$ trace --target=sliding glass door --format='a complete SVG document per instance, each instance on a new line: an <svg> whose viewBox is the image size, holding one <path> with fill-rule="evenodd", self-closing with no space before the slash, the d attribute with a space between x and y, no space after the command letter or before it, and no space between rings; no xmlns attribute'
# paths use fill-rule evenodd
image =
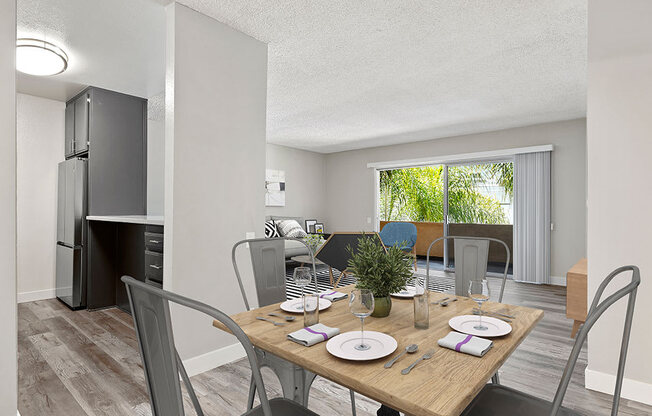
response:
<svg viewBox="0 0 652 416"><path fill-rule="evenodd" d="M381 229L388 221L410 221L417 225L419 237L417 244L417 255L424 255L430 242L441 236L460 235L491 237L503 239L511 232L511 225L513 221L512 204L513 190L513 162L509 160L453 163L430 166L384 170L379 171L379 188L378 211ZM452 251L453 245L451 243L434 246L430 256L441 258L445 270L451 270L455 260ZM510 234L509 239L510 244L512 239Z"/></svg>

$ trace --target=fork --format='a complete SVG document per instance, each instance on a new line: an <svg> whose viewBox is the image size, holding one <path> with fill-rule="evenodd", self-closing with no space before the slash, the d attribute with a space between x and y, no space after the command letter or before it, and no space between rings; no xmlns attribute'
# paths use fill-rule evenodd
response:
<svg viewBox="0 0 652 416"><path fill-rule="evenodd" d="M263 317L256 317L256 319L272 323L276 326L282 326L286 324L284 323L276 322L276 321Z"/></svg>

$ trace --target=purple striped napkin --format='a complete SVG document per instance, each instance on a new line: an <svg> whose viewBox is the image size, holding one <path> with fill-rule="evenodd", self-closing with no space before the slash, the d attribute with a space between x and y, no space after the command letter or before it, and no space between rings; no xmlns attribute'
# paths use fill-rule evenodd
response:
<svg viewBox="0 0 652 416"><path fill-rule="evenodd" d="M339 328L332 328L320 323L318 323L309 327L305 327L287 335L287 338L290 340L306 346L311 346L329 339L339 334Z"/></svg>
<svg viewBox="0 0 652 416"><path fill-rule="evenodd" d="M345 293L329 290L322 292L319 293L320 297L328 300L332 302L347 298L348 295Z"/></svg>
<svg viewBox="0 0 652 416"><path fill-rule="evenodd" d="M452 331L447 335L438 341L438 345L460 352L480 357L484 356L493 346L493 342L487 339L482 338L453 331Z"/></svg>

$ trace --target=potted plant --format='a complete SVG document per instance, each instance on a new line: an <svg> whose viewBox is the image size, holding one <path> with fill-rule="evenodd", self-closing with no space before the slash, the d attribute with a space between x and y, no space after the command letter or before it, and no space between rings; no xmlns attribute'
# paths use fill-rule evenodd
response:
<svg viewBox="0 0 652 416"><path fill-rule="evenodd" d="M348 270L356 276L357 280L356 288L369 289L373 292L375 300L375 308L371 316L378 317L385 317L389 315L391 308L391 301L390 294L405 289L407 282L412 279L412 262L408 255L397 246L385 248L379 238L359 238L357 252L348 246L351 257L348 263Z"/></svg>

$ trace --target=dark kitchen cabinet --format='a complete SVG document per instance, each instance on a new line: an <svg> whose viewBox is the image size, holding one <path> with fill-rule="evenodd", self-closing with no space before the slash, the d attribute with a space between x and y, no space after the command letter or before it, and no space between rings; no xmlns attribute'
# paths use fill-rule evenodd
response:
<svg viewBox="0 0 652 416"><path fill-rule="evenodd" d="M65 157L68 158L76 157L85 155L88 151L89 145L89 117L90 95L88 89L68 102L66 106L65 117Z"/></svg>
<svg viewBox="0 0 652 416"><path fill-rule="evenodd" d="M75 136L74 138L75 106L73 101L67 104L65 112L65 157L68 158L74 156L74 144Z"/></svg>
<svg viewBox="0 0 652 416"><path fill-rule="evenodd" d="M88 157L88 215L144 215L146 210L147 128L146 120L147 100L142 98L93 87L89 87L68 102L65 114L65 158L78 157Z"/></svg>
<svg viewBox="0 0 652 416"><path fill-rule="evenodd" d="M80 155L86 153L88 150L89 136L89 104L90 98L88 93L84 93L74 100L74 141L73 146L75 155Z"/></svg>

